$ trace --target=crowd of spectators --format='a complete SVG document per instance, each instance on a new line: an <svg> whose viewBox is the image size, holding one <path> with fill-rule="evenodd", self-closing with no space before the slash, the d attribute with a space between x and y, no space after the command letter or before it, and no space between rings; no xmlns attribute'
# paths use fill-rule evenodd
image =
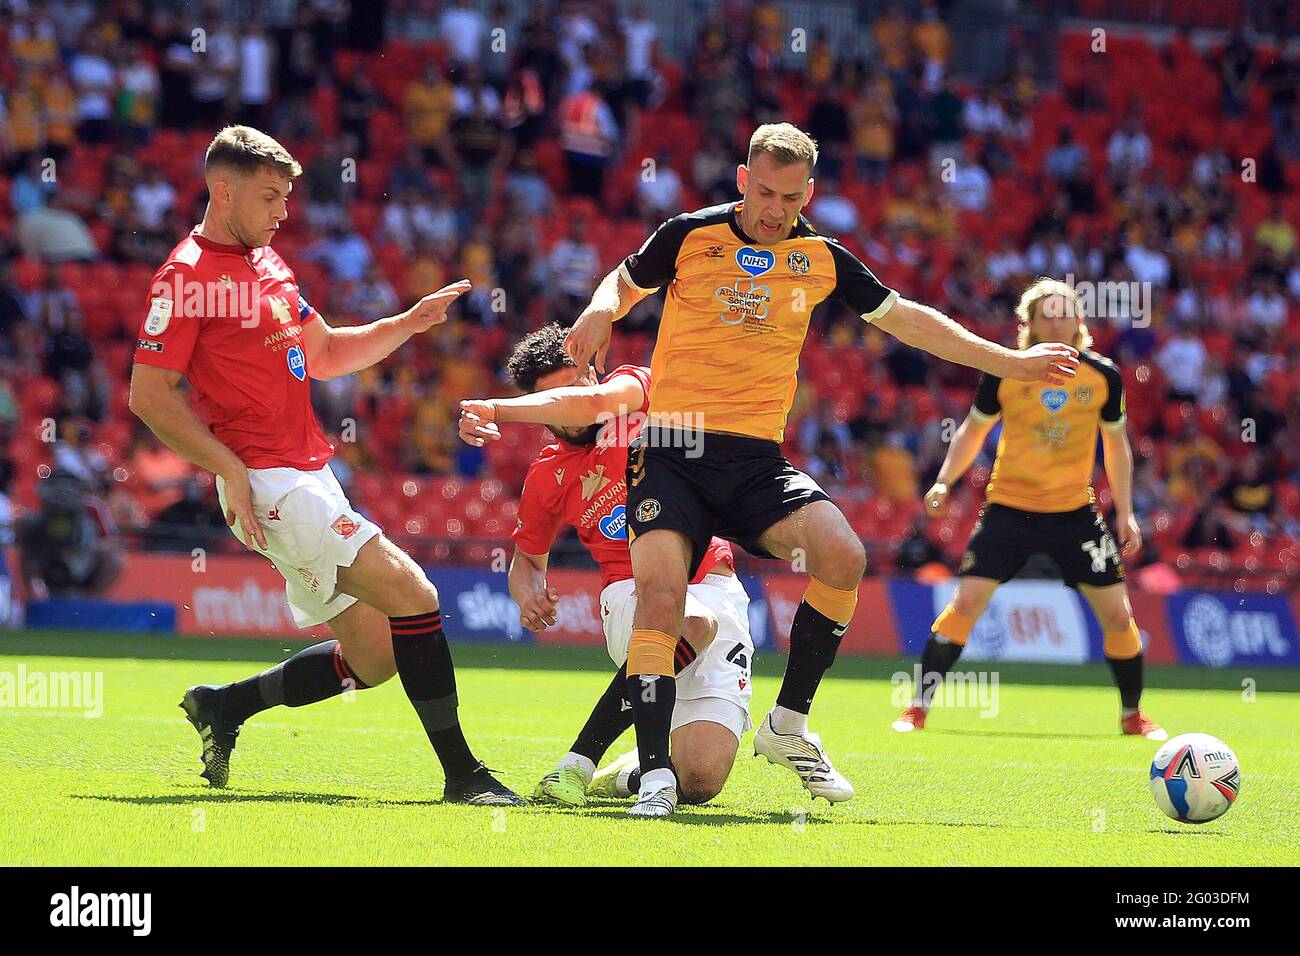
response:
<svg viewBox="0 0 1300 956"><path fill-rule="evenodd" d="M455 442L456 401L506 389L500 368L513 338L547 321L573 322L602 274L674 213L735 198L734 167L755 124L778 119L800 123L822 147L809 219L856 251L890 285L1005 343L1015 339L1012 307L1024 285L1040 273L1133 292L1089 320L1098 348L1124 368L1137 464L1135 500L1160 557L1300 537L1300 254L1296 238L1300 59L1256 38L1178 35L1160 47L1143 37L1115 38L1103 73L1087 69L1087 34L1061 37L1059 86L1040 83L1033 50L1013 44L1006 70L979 83L961 82L949 70L954 37L933 3L889 5L867 25L866 56L821 31L793 50L789 15L779 3L728 1L704 16L684 57L665 56L651 8L569 0L546 4L410 3L420 28L371 50L350 45L348 2L299 3L289 22L227 21L216 3L186 15L135 0L0 4L0 254L0 445L0 520L12 503L34 508L37 467L77 474L126 531L162 527L153 547L220 540L208 483L137 425L125 410L126 377L147 276L202 214L201 150L224 122L251 122L284 140L305 167L276 247L296 269L307 297L334 324L371 320L463 275L475 283L452 320L372 370L316 386L318 412L338 447L343 477L496 479L517 488L531 446L485 453ZM914 510L968 404L975 375L905 348L829 303L815 311L786 450L840 497L856 526L887 560L958 554L991 458L981 457L948 522L914 523ZM639 305L618 332L614 358L647 362L661 295ZM1126 83L1122 65L1141 70L1141 88Z"/></svg>

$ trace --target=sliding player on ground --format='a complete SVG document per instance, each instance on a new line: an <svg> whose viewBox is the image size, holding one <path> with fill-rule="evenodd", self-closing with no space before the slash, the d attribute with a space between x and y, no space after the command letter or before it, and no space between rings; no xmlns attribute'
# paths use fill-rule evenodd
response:
<svg viewBox="0 0 1300 956"><path fill-rule="evenodd" d="M243 721L272 706L299 706L384 682L396 671L446 774L444 800L498 806L523 803L473 755L460 728L454 669L441 622L437 592L418 565L350 504L328 465L333 452L311 407L309 381L350 374L379 362L411 337L445 320L447 307L470 287L464 280L432 293L403 314L351 328L331 328L302 296L292 271L269 245L287 215L289 193L302 168L279 142L254 128L235 126L220 131L207 151L204 171L210 198L203 221L178 244L155 275L135 354L129 407L159 438L192 463L214 474L223 511L241 544L271 560L286 580L286 594L297 625L304 629L327 622L336 639L310 647L263 673L229 685L193 687L180 704L202 739L204 775L214 788L228 785L230 755ZM196 416L180 386L184 376L211 420L211 429Z"/></svg>
<svg viewBox="0 0 1300 956"><path fill-rule="evenodd" d="M798 361L814 306L832 297L907 344L1005 378L1060 383L1073 376L1078 354L1067 344L1041 344L1019 352L985 340L932 308L899 297L841 244L816 232L800 212L812 198L817 147L808 135L788 123L761 125L752 136L746 164L738 165L736 184L742 200L675 216L602 281L567 339L566 350L581 369L595 356L602 371L614 323L639 301L665 285L667 293L651 367L650 421L631 450L628 475L629 539L638 600L627 668L642 775L639 800L661 817L675 809L678 785L669 760L669 732L674 703L673 660L689 580L698 572L715 533L762 557L800 560L812 577L792 624L788 663L776 706L754 734L755 752L796 772L809 792L832 801L848 800L854 792L806 725L813 698L852 617L865 564L864 545L823 490L782 456L780 446L795 387Z"/></svg>
<svg viewBox="0 0 1300 956"><path fill-rule="evenodd" d="M463 401L459 434L477 447L500 437L499 426L509 422L544 423L559 441L542 449L530 466L523 486L509 578L511 593L521 608L521 624L536 632L554 625L558 593L546 580L549 552L563 523L571 524L602 572L601 613L609 654L619 669L568 752L538 784L533 798L570 806L584 806L588 794L627 796L638 792L641 774L634 751L597 774L595 769L611 744L633 724L625 664L636 605L626 528L628 439L642 426L651 384L649 368L621 365L598 382L589 366L579 370L564 352L565 329L553 324L531 333L517 347L506 366L519 389L530 394L509 399ZM687 590L683 622L674 652L677 697L670 728L673 762L683 803L703 803L719 794L732 768L741 735L750 727L752 645L748 620L748 598L734 570L730 543L714 538Z"/></svg>
<svg viewBox="0 0 1300 956"><path fill-rule="evenodd" d="M1081 362L1074 380L1066 387L1005 381L988 373L982 376L971 411L953 438L935 484L924 496L928 512L938 514L953 484L969 469L999 418L1004 422L984 505L960 565L958 586L948 606L938 615L921 657L921 681L912 703L891 726L900 733L924 728L933 694L960 655L975 624L1000 584L1015 576L1033 553L1047 553L1057 565L1065 584L1080 591L1091 606L1104 635L1104 652L1121 696L1121 733L1156 740L1167 740L1167 732L1142 712L1143 658L1139 631L1130 607L1121 555L1135 555L1141 548L1141 531L1132 510L1132 453L1126 433L1124 393L1120 371L1114 363L1089 349L1092 341L1076 290L1064 282L1042 278L1025 290L1017 307L1020 348L1044 342L1069 342L1080 351ZM1115 506L1120 550L1096 507L1091 481L1099 430L1104 463Z"/></svg>

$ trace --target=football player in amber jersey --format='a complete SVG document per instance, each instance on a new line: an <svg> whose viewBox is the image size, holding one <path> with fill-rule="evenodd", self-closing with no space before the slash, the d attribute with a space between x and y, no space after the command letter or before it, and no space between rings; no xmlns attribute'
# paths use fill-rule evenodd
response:
<svg viewBox="0 0 1300 956"><path fill-rule="evenodd" d="M1074 380L1065 386L1008 382L987 374L981 380L970 414L954 436L936 482L924 498L929 512L938 513L952 486L971 465L1000 416L1004 423L984 504L958 571L960 579L952 600L935 621L921 659L922 682L912 703L891 726L902 733L924 728L932 694L962 652L973 627L999 585L1015 576L1032 554L1042 552L1052 557L1068 586L1078 589L1090 603L1104 634L1104 652L1121 696L1121 729L1124 734L1165 741L1167 733L1139 709L1144 674L1141 641L1127 595L1121 556L1139 552L1142 534L1132 511L1132 454L1126 434L1124 393L1120 371L1111 361L1089 350L1091 339L1076 291L1063 281L1041 278L1024 292L1018 306L1021 348L1045 341L1071 342L1080 352L1081 362ZM1091 482L1099 429L1106 472L1115 503L1120 549L1097 510Z"/></svg>
<svg viewBox="0 0 1300 956"><path fill-rule="evenodd" d="M673 653L682 620L686 587L715 533L762 557L802 558L812 579L793 620L787 669L776 706L754 734L755 752L797 773L808 790L833 802L851 799L854 789L836 769L806 722L816 690L853 615L865 562L864 545L823 490L782 456L779 446L796 384L797 365L813 308L832 297L909 345L1008 379L1061 383L1073 377L1078 355L1068 344L1044 343L1019 352L987 341L930 307L899 297L841 244L817 233L800 212L812 198L817 146L803 131L784 123L759 126L751 139L747 163L737 167L737 188L743 200L673 217L602 281L570 333L566 348L580 369L595 356L601 371L615 321L660 286L668 288L651 367L650 421L629 455L628 506L630 549L639 601L628 661L628 679L643 773L636 816L668 816L676 805L676 785L668 755L670 718L673 708Z"/></svg>

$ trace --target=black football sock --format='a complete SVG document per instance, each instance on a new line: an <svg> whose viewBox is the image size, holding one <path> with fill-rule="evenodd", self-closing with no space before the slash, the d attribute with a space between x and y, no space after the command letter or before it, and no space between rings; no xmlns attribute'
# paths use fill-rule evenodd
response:
<svg viewBox="0 0 1300 956"><path fill-rule="evenodd" d="M440 612L435 610L424 614L390 618L395 663L403 687L421 721L446 775L453 778L465 778L478 767L479 762L472 753L459 725L455 675L450 651L442 629Z"/></svg>
<svg viewBox="0 0 1300 956"><path fill-rule="evenodd" d="M921 653L920 664L922 686L913 689L913 701L920 699L923 707L929 707L935 691L962 653L963 645L940 639L938 635L932 633Z"/></svg>
<svg viewBox="0 0 1300 956"><path fill-rule="evenodd" d="M344 660L338 641L332 640L311 646L257 675L229 685L223 694L222 716L240 725L254 714L278 705L297 707L315 703L338 695L348 690L363 689L369 687L358 678Z"/></svg>
<svg viewBox="0 0 1300 956"><path fill-rule="evenodd" d="M625 698L628 685L625 665L618 671L598 702L570 749L574 753L587 757L594 764L598 764L610 746L633 722L633 712L630 701Z"/></svg>
<svg viewBox="0 0 1300 956"><path fill-rule="evenodd" d="M808 714L822 677L833 663L846 626L825 616L803 600L797 608L790 631L789 654L784 677L777 699L777 705L797 713Z"/></svg>
<svg viewBox="0 0 1300 956"><path fill-rule="evenodd" d="M1122 706L1126 711L1138 710L1143 687L1143 655L1139 654L1134 657L1125 659L1106 658L1120 694Z"/></svg>
<svg viewBox="0 0 1300 956"><path fill-rule="evenodd" d="M643 774L657 769L670 769L669 748L671 721L675 704L675 681L672 677L657 675L633 675L626 680L627 693L632 705L640 769Z"/></svg>

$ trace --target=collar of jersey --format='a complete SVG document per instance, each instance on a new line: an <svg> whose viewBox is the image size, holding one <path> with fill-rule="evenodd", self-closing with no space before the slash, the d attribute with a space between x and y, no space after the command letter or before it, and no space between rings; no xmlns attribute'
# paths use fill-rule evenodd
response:
<svg viewBox="0 0 1300 956"><path fill-rule="evenodd" d="M218 243L201 234L197 225L191 232L191 238L202 248L210 251L235 255L243 257L251 254L254 250L239 244L230 245Z"/></svg>
<svg viewBox="0 0 1300 956"><path fill-rule="evenodd" d="M745 243L753 245L760 245L757 241L744 232L737 220L737 214L744 204L742 200L734 203L728 212L727 219L733 233ZM792 231L782 242L815 234L815 230L804 216L800 214Z"/></svg>

